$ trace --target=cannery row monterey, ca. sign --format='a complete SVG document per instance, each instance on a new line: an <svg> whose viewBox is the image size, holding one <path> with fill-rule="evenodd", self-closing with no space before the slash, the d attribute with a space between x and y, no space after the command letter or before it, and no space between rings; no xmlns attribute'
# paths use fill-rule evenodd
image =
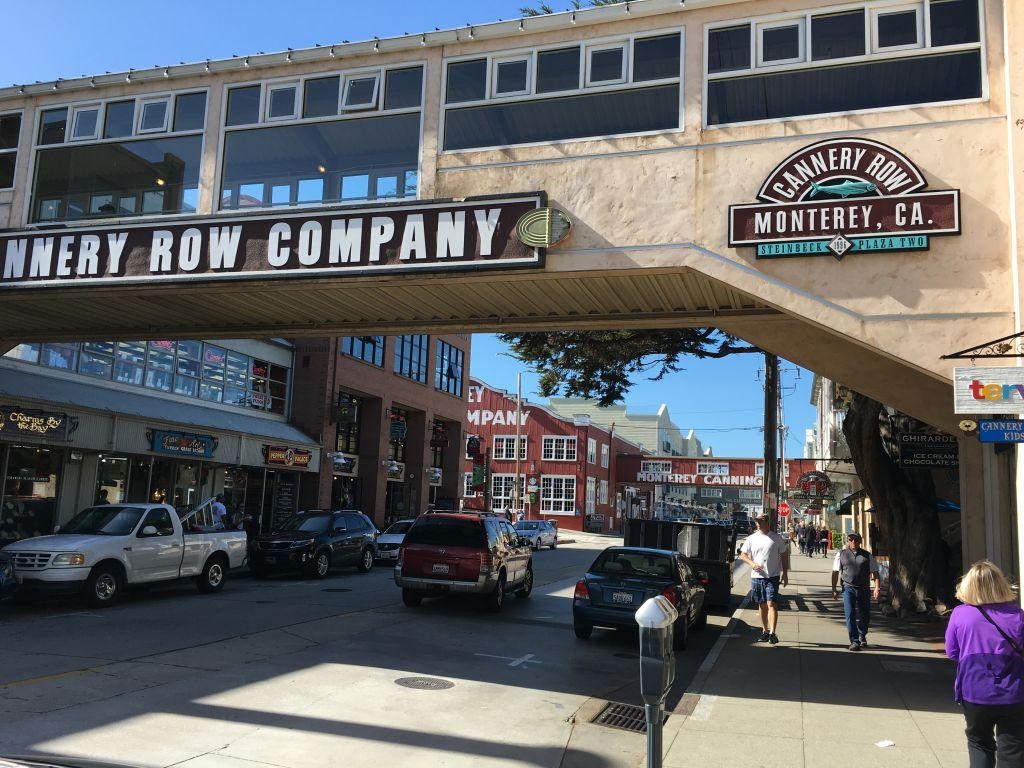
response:
<svg viewBox="0 0 1024 768"><path fill-rule="evenodd" d="M522 195L474 198L456 202L431 202L336 209L274 211L245 216L219 216L62 229L21 231L0 236L0 288L55 285L276 277L281 276L306 277L432 270L543 266L543 249L516 236L517 222L546 204L542 192Z"/></svg>
<svg viewBox="0 0 1024 768"><path fill-rule="evenodd" d="M826 255L841 259L846 255L882 251L908 251L928 249L931 235L960 235L960 199L958 190L923 191L927 184L922 173L904 155L883 144L865 139L844 138L822 141L799 150L776 167L762 185L756 197L763 202L729 207L729 246L734 247L755 246L757 258L773 258Z"/></svg>

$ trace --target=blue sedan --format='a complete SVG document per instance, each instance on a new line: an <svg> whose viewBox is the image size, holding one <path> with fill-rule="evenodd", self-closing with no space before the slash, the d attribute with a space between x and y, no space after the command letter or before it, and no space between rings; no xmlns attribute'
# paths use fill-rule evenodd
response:
<svg viewBox="0 0 1024 768"><path fill-rule="evenodd" d="M699 576L684 556L675 551L633 547L610 547L601 553L576 585L573 602L574 631L577 638L589 639L595 626L636 628L635 611L648 599L662 594L676 606L680 616L674 628L674 644L677 649L685 649L690 628L703 628L707 621L705 590L706 579Z"/></svg>

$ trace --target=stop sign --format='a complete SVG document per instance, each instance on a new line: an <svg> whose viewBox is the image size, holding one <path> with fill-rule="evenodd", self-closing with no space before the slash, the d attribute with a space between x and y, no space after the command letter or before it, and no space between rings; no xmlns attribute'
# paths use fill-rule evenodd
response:
<svg viewBox="0 0 1024 768"><path fill-rule="evenodd" d="M791 511L791 508L789 504L785 502L781 502L778 506L778 513L780 516L785 517L789 515Z"/></svg>

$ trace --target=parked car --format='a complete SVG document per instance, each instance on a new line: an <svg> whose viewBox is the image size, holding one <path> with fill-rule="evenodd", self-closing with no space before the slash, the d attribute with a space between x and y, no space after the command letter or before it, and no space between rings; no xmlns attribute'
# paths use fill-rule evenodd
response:
<svg viewBox="0 0 1024 768"><path fill-rule="evenodd" d="M533 566L530 541L521 537L504 517L459 513L435 513L418 517L406 534L394 572L395 583L402 588L403 603L411 607L418 606L424 596L452 594L481 595L491 611L500 611L507 593L513 591L520 597L528 598L533 588Z"/></svg>
<svg viewBox="0 0 1024 768"><path fill-rule="evenodd" d="M514 527L521 537L529 540L533 549L538 550L544 547L557 548L558 529L549 522L541 520L522 520L516 523Z"/></svg>
<svg viewBox="0 0 1024 768"><path fill-rule="evenodd" d="M690 628L701 628L706 625L707 611L704 586L685 557L676 551L634 547L610 547L601 552L582 579L577 582L573 600L573 615L574 631L577 638L589 639L595 626L636 628L635 611L648 599L662 594L672 602L680 613L674 629L674 642L677 649L685 648Z"/></svg>
<svg viewBox="0 0 1024 768"><path fill-rule="evenodd" d="M61 527L56 534L20 540L5 547L0 554L11 563L20 594L26 597L39 593L79 593L91 607L105 607L118 601L127 586L193 578L201 592L216 592L222 588L229 569L242 566L246 555L246 537L244 532L219 530L213 523L207 502L180 520L173 507L165 504L109 504L86 508Z"/></svg>
<svg viewBox="0 0 1024 768"><path fill-rule="evenodd" d="M375 555L376 528L367 516L357 510L345 510L330 512L317 510L291 516L273 533L259 537L253 544L250 556L250 568L256 577L264 577L273 572L298 571L309 577L325 578L333 567L356 566L361 573L371 571Z"/></svg>
<svg viewBox="0 0 1024 768"><path fill-rule="evenodd" d="M387 529L377 537L376 560L383 560L397 561L401 545L407 532L414 522L414 518L398 521L387 527Z"/></svg>

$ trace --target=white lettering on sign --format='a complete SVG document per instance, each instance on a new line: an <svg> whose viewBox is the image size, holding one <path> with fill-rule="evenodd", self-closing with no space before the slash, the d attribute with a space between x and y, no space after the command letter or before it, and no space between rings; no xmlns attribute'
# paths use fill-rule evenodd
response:
<svg viewBox="0 0 1024 768"><path fill-rule="evenodd" d="M716 485L758 487L762 485L762 478L755 476L732 476L653 472L646 472L642 471L637 473L637 482L645 482L667 484L694 485Z"/></svg>
<svg viewBox="0 0 1024 768"><path fill-rule="evenodd" d="M470 386L468 389L468 403L479 403L483 401L484 390L484 386Z"/></svg>
<svg viewBox="0 0 1024 768"><path fill-rule="evenodd" d="M471 410L467 412L467 423L477 426L497 425L495 426L516 425L517 421L517 414L515 410L500 411L484 410ZM520 413L519 426L525 426L529 415L529 411L524 411Z"/></svg>

